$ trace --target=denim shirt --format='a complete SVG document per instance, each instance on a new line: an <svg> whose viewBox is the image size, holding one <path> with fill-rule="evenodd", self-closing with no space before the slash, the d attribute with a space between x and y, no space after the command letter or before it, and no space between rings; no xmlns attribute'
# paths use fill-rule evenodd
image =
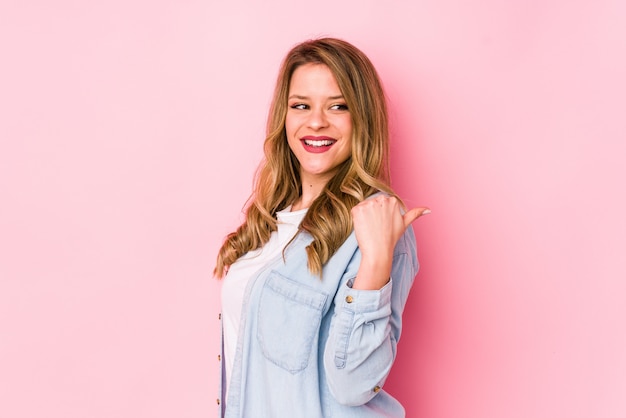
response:
<svg viewBox="0 0 626 418"><path fill-rule="evenodd" d="M245 291L241 322L227 401L222 403L224 375L223 366L217 416L229 418L405 417L405 411L399 402L382 389L396 355L396 348L401 331L403 309L418 268L414 233L410 226L395 246L390 280L381 290L355 290L351 288L359 267L361 255L353 232L323 268L321 279L308 270L305 247L313 240L307 232L300 232L283 254L271 262L250 281Z"/></svg>

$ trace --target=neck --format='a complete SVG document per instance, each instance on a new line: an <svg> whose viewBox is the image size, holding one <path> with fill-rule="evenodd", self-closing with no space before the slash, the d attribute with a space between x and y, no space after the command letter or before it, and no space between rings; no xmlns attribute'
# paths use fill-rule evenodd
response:
<svg viewBox="0 0 626 418"><path fill-rule="evenodd" d="M292 204L291 210L294 211L307 208L311 205L314 200L318 197L321 192L321 188L318 189L312 185L307 186L303 184L302 189L302 193L300 197Z"/></svg>
<svg viewBox="0 0 626 418"><path fill-rule="evenodd" d="M337 174L337 170L333 170L332 172L328 172L323 174L315 175L300 171L301 183L301 195L292 205L292 211L309 208L312 203L320 194L329 181Z"/></svg>
<svg viewBox="0 0 626 418"><path fill-rule="evenodd" d="M327 184L327 180L314 179L318 181L313 181L309 179L303 179L301 187L301 195L292 205L292 211L308 208L312 203L321 193L323 189Z"/></svg>

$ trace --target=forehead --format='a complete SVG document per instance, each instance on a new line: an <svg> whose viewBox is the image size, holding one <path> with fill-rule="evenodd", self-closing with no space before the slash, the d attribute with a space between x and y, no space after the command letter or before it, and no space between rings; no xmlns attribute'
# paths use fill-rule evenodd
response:
<svg viewBox="0 0 626 418"><path fill-rule="evenodd" d="M329 67L324 64L310 63L299 66L295 69L290 79L289 88L289 93L322 92L326 92L340 95L341 91L335 77L332 73Z"/></svg>

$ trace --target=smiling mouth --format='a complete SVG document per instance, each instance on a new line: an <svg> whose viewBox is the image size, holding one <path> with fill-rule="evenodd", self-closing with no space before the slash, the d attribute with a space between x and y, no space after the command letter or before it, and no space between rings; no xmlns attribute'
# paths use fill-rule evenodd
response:
<svg viewBox="0 0 626 418"><path fill-rule="evenodd" d="M323 148L331 146L338 141L334 138L328 137L322 137L306 136L300 139L306 147L319 148Z"/></svg>
<svg viewBox="0 0 626 418"><path fill-rule="evenodd" d="M335 140L328 139L316 140L308 139L304 139L303 141L306 145L316 147L330 146L336 142Z"/></svg>

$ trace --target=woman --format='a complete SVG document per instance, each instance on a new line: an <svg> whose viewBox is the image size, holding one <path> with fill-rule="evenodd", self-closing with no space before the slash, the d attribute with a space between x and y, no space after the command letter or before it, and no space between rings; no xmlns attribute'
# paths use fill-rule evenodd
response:
<svg viewBox="0 0 626 418"><path fill-rule="evenodd" d="M369 59L353 45L333 37L300 43L288 53L281 67L268 120L264 160L259 171L244 223L228 236L218 254L215 276L224 279L222 290L223 368L220 413L227 417L404 417L404 408L382 388L394 360L401 329L401 314L418 266L411 222L429 210L419 207L403 213L401 202L389 186L387 161L388 137L386 105L381 84Z"/></svg>

